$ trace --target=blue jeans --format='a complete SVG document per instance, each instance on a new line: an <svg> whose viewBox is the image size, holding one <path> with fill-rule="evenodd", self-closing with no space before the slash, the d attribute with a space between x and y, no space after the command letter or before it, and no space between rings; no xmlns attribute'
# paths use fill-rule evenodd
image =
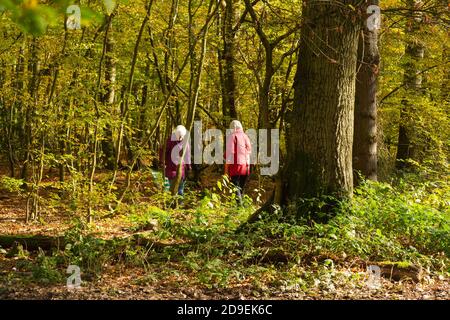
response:
<svg viewBox="0 0 450 320"><path fill-rule="evenodd" d="M179 185L178 190L178 194L179 196L183 196L184 194L185 180L186 182L185 178L182 178ZM172 187L175 182L176 178L172 179L169 179L170 186L172 189Z"/></svg>

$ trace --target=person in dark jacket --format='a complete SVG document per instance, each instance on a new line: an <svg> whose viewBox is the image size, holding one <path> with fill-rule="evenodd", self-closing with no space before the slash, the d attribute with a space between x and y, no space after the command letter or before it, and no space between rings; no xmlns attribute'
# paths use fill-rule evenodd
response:
<svg viewBox="0 0 450 320"><path fill-rule="evenodd" d="M225 167L225 173L230 177L231 181L237 188L237 200L239 205L242 205L242 197L246 183L250 174L250 157L252 149L251 143L249 137L244 133L242 124L237 120L233 120L230 125L232 132L227 136L226 143L226 151L225 156L226 160Z"/></svg>
<svg viewBox="0 0 450 320"><path fill-rule="evenodd" d="M185 184L187 171L191 169L190 158L191 160L189 144L186 137L187 131L185 127L181 125L178 125L172 135L167 140L166 145L165 156L162 160L162 151L160 154L160 161L165 163L164 172L170 183L170 187L172 188L175 182L177 174L178 166L180 162L183 152L183 148L187 148L186 149L184 160L182 163L181 172L182 174L180 183L178 189L178 195L183 196L184 192L184 188Z"/></svg>

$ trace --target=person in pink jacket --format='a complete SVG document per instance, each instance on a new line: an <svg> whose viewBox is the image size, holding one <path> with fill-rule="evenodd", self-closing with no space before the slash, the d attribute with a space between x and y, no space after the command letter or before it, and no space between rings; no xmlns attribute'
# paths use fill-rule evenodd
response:
<svg viewBox="0 0 450 320"><path fill-rule="evenodd" d="M237 188L237 200L240 205L242 205L242 197L246 183L250 174L250 157L252 149L251 143L249 137L244 133L242 124L237 120L233 120L230 125L231 133L227 135L225 157L226 161L225 166L225 173L230 177L231 181Z"/></svg>

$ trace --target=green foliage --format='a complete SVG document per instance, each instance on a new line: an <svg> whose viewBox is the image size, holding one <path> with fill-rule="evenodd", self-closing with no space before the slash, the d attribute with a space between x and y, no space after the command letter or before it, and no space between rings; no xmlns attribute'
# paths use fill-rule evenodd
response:
<svg viewBox="0 0 450 320"><path fill-rule="evenodd" d="M32 273L33 279L40 283L51 284L62 283L65 278L60 268L58 268L59 262L57 256L47 256L41 249L31 269Z"/></svg>
<svg viewBox="0 0 450 320"><path fill-rule="evenodd" d="M419 265L442 272L449 272L450 252L450 218L447 204L448 200L449 185L442 183L401 183L395 186L385 183L376 183L367 181L358 188L352 201L348 203L340 203L335 215L327 224L315 223L311 225L303 223L297 224L280 222L277 216L256 223L250 231L244 233L218 232L217 220L208 225L204 216L198 216L189 228L194 235L188 234L193 238L202 240L196 250L190 252L182 259L187 268L196 274L200 282L208 286L221 286L235 278L230 270L240 273L240 277L250 276L256 266L287 264L291 267L295 265L314 265L319 257L333 257L324 259L324 272L322 281L326 282L327 272L337 264L347 260L364 260L382 264L383 261L394 261L400 266ZM205 229L217 229L210 234ZM443 197L437 198L437 193Z"/></svg>
<svg viewBox="0 0 450 320"><path fill-rule="evenodd" d="M141 207L131 207L127 219L131 224L130 231L138 231L151 229L157 231L160 225L161 226L168 229L171 225L171 218L169 213L157 207L153 206L145 206ZM163 237L162 233L160 237Z"/></svg>
<svg viewBox="0 0 450 320"><path fill-rule="evenodd" d="M147 274L135 282L142 285L156 282L169 277L184 278L206 288L222 288L239 283L251 284L255 290L255 295L264 295L269 291L268 286L294 291L333 290L336 281L352 281L358 284L365 279L359 274L346 274L338 271L343 264L364 261L378 264L391 263L402 269L411 265L419 265L434 272L450 273L450 223L448 206L450 189L448 182L437 179L431 181L417 180L417 175L402 175L393 184L365 181L357 188L352 201L339 203L332 218L326 223L307 223L308 219L292 221L281 220L286 213L281 211L255 223L252 228L237 232L237 228L248 218L254 209L237 208L233 198L227 202L215 199L223 196L212 192L199 199L195 208L185 210L173 209L163 210L155 206L144 204L129 205L125 220L130 226L130 230L156 242L167 241L174 244L159 249L131 244L126 241L101 240L94 234L91 226L79 221L75 222L66 235L67 245L64 251L47 256L41 252L33 265L28 254L24 254L21 260L33 274L33 280L43 283L57 283L61 281L62 269L71 263L80 266L84 275L100 275L106 265L122 263L128 266L142 268Z"/></svg>
<svg viewBox="0 0 450 320"><path fill-rule="evenodd" d="M62 18L66 13L66 8L74 3L68 0L55 0L48 4L39 4L37 0L2 0L0 7L0 12L8 12L11 16L12 20L26 33L36 36L41 36L47 33L49 27L55 27L59 22L64 21ZM115 6L115 0L103 0L104 9L98 5L89 5L83 2L80 6L83 25L89 25L95 22L101 21L101 16L100 12L104 10L107 14L111 14ZM120 2L128 2L123 0Z"/></svg>
<svg viewBox="0 0 450 320"><path fill-rule="evenodd" d="M421 23L419 29L414 32L406 32L406 25L411 22L394 9L392 13L386 13L386 18L400 22L390 26L385 25L380 49L382 60L379 78L379 102L378 115L380 131L379 136L379 149L380 177L387 179L391 175L396 154L400 123L407 129L409 138L411 143L410 154L413 159L421 163L428 161L432 161L434 167L439 170L444 169L448 164L450 133L448 117L450 104L444 93L448 84L448 45L449 41L445 23ZM407 64L413 65L420 73L421 89L417 90L404 85ZM425 49L425 57L416 61L404 52L408 43L421 43ZM399 2L394 0L384 4L384 9L399 8ZM435 10L444 12L447 8L445 3L436 2ZM402 108L404 115L400 115Z"/></svg>
<svg viewBox="0 0 450 320"><path fill-rule="evenodd" d="M56 19L56 11L52 8L42 5L38 5L38 1L28 0L4 0L0 6L0 12L8 10L11 14L14 21L26 32L35 35L41 35L45 33L48 25Z"/></svg>
<svg viewBox="0 0 450 320"><path fill-rule="evenodd" d="M83 269L83 273L96 275L100 274L105 266L114 257L113 253L115 248L114 246L107 246L105 240L99 239L89 232L89 227L85 225L80 221L76 221L73 226L73 227L68 230L65 236L67 243L64 252L61 253L66 262L66 265L76 265Z"/></svg>
<svg viewBox="0 0 450 320"><path fill-rule="evenodd" d="M125 260L126 264L133 266L142 267L146 271L150 270L149 269L148 262L147 262L149 254L151 250L143 247L135 247L127 246L125 250Z"/></svg>
<svg viewBox="0 0 450 320"><path fill-rule="evenodd" d="M343 254L355 256L370 260L379 261L384 259L393 260L407 260L416 263L434 263L433 258L442 258L441 253L450 258L450 217L448 209L441 210L428 203L436 190L428 194L422 192L424 186L409 186L409 190L397 189L388 184L367 182L356 190L356 196L350 204L342 204L341 211L329 224L324 225L316 224L312 230L317 236L317 248L327 250L336 254ZM449 185L438 187L440 193L444 187L448 191Z"/></svg>
<svg viewBox="0 0 450 320"><path fill-rule="evenodd" d="M0 180L0 188L9 192L16 192L20 193L22 191L22 187L24 183L25 182L21 179L18 179L5 176L1 176L3 177Z"/></svg>
<svg viewBox="0 0 450 320"><path fill-rule="evenodd" d="M254 285L264 291L264 283L257 279L264 278L266 284L273 279L273 285L307 290L319 281L324 288L332 289L332 279L351 280L347 276L334 271L337 265L347 261L370 261L381 265L385 260L401 266L418 265L440 272L449 272L450 252L450 225L448 205L449 197L449 185L443 181L425 182L404 177L391 184L366 181L355 190L355 195L351 202L337 204L334 215L327 224L319 223L309 224L307 219L283 222L283 212L268 217L254 224L248 231L235 233L236 228L246 220L251 211L229 211L235 200L226 203L218 200L219 195L210 193L200 200L195 211L181 215L171 212L165 213L171 217L170 222L161 225L172 238L182 238L192 241L195 245L169 248L156 255L146 257L149 266L159 262L180 261L184 272L196 278L200 284L209 288L224 287L236 281L252 280ZM314 268L307 272L303 267ZM298 271L281 272L286 269ZM309 201L317 204L318 200Z"/></svg>
<svg viewBox="0 0 450 320"><path fill-rule="evenodd" d="M23 270L31 275L25 280L35 282L42 284L61 284L65 278L63 274L63 268L59 254L48 255L40 248L37 256L33 256L20 245L12 251L15 260L17 260L16 266L19 270Z"/></svg>

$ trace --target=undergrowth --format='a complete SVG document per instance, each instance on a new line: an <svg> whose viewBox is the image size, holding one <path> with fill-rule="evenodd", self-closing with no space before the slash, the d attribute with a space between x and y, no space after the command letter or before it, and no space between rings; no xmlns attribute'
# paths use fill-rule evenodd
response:
<svg viewBox="0 0 450 320"><path fill-rule="evenodd" d="M232 188L222 183L216 188L203 193L201 197L197 194L191 194L193 205L187 208L163 209L149 203L129 205L128 210L123 219L131 225L130 232L145 233L145 237L151 241L169 243L161 249L137 246L126 241L104 241L93 235L88 226L78 221L65 236L69 243L64 250L55 252L47 257L42 251L32 267L34 278L44 278L50 281L62 281L55 269L63 275L68 264L79 265L84 274L100 275L106 265L119 264L142 267L147 275L135 283L151 282L173 276L184 276L201 285L208 287L225 287L233 283L244 283L263 289L268 285L306 289L318 280L327 282L337 266L356 262L373 263L389 261L410 265L420 266L433 273L446 274L450 273L450 187L447 180L436 180L432 182L422 182L405 175L390 183L365 181L357 188L351 201L337 204L336 215L325 224L300 219L294 223L280 222L279 216L287 213L280 210L268 218L255 223L252 228L241 232L236 231L257 208L247 196L245 206L237 207Z"/></svg>

